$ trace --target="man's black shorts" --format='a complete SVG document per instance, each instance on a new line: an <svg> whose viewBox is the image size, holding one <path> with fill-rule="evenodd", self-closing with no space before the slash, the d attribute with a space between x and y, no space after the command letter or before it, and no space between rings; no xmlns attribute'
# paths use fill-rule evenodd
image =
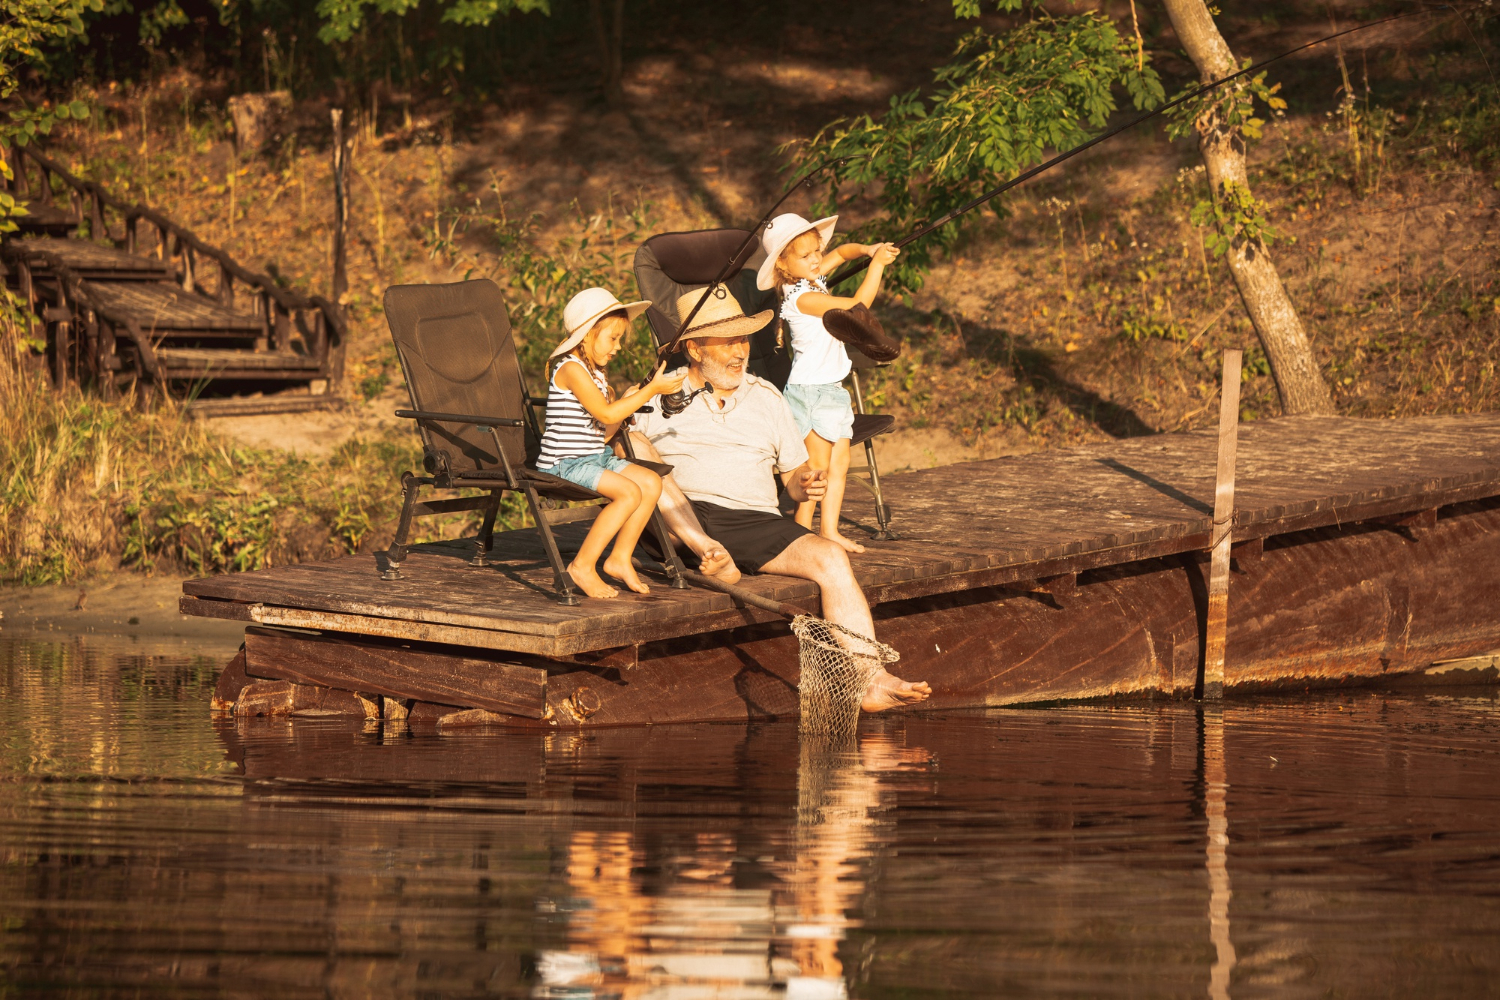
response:
<svg viewBox="0 0 1500 1000"><path fill-rule="evenodd" d="M706 534L724 546L742 571L756 573L799 538L812 532L798 524L793 518L759 511L733 509L702 501L690 500Z"/></svg>

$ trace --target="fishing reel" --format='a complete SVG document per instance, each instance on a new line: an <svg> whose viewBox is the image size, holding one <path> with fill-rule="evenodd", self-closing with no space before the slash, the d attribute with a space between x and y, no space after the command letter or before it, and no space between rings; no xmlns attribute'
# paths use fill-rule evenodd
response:
<svg viewBox="0 0 1500 1000"><path fill-rule="evenodd" d="M696 397L711 390L711 385L707 383L695 390L689 391L684 387L671 394L665 394L658 397L661 411L664 418L670 418L686 410Z"/></svg>

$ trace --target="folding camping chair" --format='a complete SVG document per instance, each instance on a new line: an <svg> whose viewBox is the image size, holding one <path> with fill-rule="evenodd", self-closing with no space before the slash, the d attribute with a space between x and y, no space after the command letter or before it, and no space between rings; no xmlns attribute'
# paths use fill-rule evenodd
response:
<svg viewBox="0 0 1500 1000"><path fill-rule="evenodd" d="M650 238L636 251L634 269L641 295L654 303L646 313L657 348L674 336L681 322L674 307L680 296L711 283L746 238L747 232L736 228L659 234ZM878 528L876 539L887 540L898 537L890 528L890 510L883 500L873 438L892 429L894 416L865 414L859 371L881 367L856 349L845 345L854 367L851 372L855 412L851 448L863 444L867 464L849 469L850 479L861 484L873 494ZM748 370L783 389L792 364L787 350L776 345L777 320L773 319L766 327L752 335ZM764 257L758 246L740 271L725 283L747 316L764 309L780 310L777 293L756 288L756 271Z"/></svg>
<svg viewBox="0 0 1500 1000"><path fill-rule="evenodd" d="M558 600L567 606L578 603L551 526L595 517L606 497L533 467L542 436L533 407L545 404L545 398L530 397L524 385L501 290L493 281L483 279L447 284L391 286L384 296L384 310L411 397L412 409L395 411L397 416L414 420L423 444L426 476L402 475L403 508L381 579L398 581L408 549L407 542L413 516L476 510L485 511L470 565L484 566L503 493L523 493L552 568ZM682 567L658 510L650 524L662 546L666 571L673 587L685 588ZM487 496L418 501L422 486L443 490L474 488L489 491ZM622 438L628 458L665 476L672 467L634 459L627 433ZM559 509L542 501L595 501L591 506Z"/></svg>

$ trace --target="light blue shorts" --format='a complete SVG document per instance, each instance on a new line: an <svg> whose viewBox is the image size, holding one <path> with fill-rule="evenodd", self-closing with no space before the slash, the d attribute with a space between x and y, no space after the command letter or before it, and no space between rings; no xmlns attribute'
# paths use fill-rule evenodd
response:
<svg viewBox="0 0 1500 1000"><path fill-rule="evenodd" d="M812 430L829 443L852 437L853 409L849 394L841 383L827 384L788 384L782 394L790 408L799 431L804 437Z"/></svg>
<svg viewBox="0 0 1500 1000"><path fill-rule="evenodd" d="M598 484L603 473L607 471L619 473L625 470L629 464L626 460L619 458L610 449L589 455L563 459L551 467L539 470L567 480L586 489L597 491Z"/></svg>

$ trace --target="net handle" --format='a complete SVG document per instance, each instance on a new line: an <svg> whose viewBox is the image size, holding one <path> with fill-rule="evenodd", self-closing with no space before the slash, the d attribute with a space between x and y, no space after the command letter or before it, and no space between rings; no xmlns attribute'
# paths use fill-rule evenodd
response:
<svg viewBox="0 0 1500 1000"><path fill-rule="evenodd" d="M683 569L683 575L690 581L704 587L722 592L747 605L753 606L782 616L790 620L807 613L792 605L762 596L742 587L736 586L693 570Z"/></svg>

